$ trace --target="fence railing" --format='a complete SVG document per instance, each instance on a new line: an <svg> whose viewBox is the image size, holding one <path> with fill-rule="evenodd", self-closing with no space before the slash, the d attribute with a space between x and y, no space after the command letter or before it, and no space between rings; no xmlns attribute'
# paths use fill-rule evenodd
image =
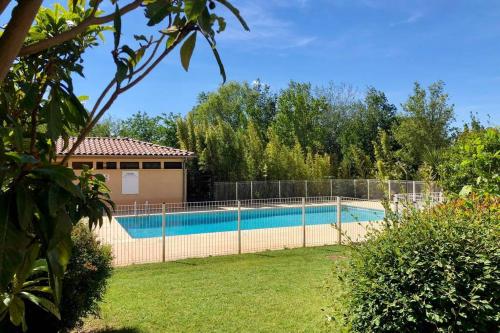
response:
<svg viewBox="0 0 500 333"><path fill-rule="evenodd" d="M328 179L324 180L303 180L299 181L289 180L265 181L223 182L215 182L213 200L247 200L273 198L307 197L330 196L342 196L373 200L379 200L386 196L391 197L395 194L406 193L436 192L440 190L436 183L420 181L392 180L382 181L374 179Z"/></svg>
<svg viewBox="0 0 500 333"><path fill-rule="evenodd" d="M129 205L118 205L113 220L109 223L105 223L96 232L102 242L111 246L113 252L115 265L169 261L187 258L246 253L289 248L338 244L351 241L358 242L364 239L369 228L379 228L385 215L385 211L381 201L339 196L322 196L320 197L304 197L194 202L153 204L149 203ZM415 200L423 200L424 195L414 194ZM397 199L404 200L402 195Z"/></svg>
<svg viewBox="0 0 500 333"><path fill-rule="evenodd" d="M397 212L408 207L420 209L427 207L430 207L440 203L443 203L445 199L443 192L432 192L428 193L405 193L395 194L392 201L393 209Z"/></svg>

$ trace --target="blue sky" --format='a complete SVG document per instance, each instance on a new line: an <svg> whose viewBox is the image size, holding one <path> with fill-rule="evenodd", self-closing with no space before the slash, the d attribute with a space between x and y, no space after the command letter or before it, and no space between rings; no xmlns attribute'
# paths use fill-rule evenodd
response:
<svg viewBox="0 0 500 333"><path fill-rule="evenodd" d="M385 92L391 102L399 107L411 92L414 80L426 85L438 80L444 80L451 101L455 106L457 125L468 119L470 112L475 112L484 121L490 120L492 124L500 125L500 1L450 1L316 0L233 0L250 26L252 32L245 32L234 19L228 19L228 29L218 36L218 46L225 65L229 80L252 82L257 77L277 90L285 87L290 80L310 82L314 85L325 85L330 82L351 84L361 92L369 85ZM193 107L200 92L214 90L221 82L217 66L205 41L199 37L189 72L185 72L180 65L178 50L151 75L133 89L121 96L108 113L113 117L124 118L139 110L154 114L169 112L185 114ZM105 46L86 53L86 79L76 79L76 86L79 94L89 95L93 101L115 70L109 53L113 38L109 33ZM127 15L123 20L124 35L147 33L142 12ZM228 12L219 9L220 13L230 16Z"/></svg>

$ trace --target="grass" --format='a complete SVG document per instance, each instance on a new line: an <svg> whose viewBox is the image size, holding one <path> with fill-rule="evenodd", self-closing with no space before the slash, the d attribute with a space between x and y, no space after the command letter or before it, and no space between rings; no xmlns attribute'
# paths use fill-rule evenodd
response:
<svg viewBox="0 0 500 333"><path fill-rule="evenodd" d="M157 332L314 332L323 331L326 327L326 309L332 301L330 296L333 291L326 289L326 281L331 278L335 260L344 260L347 249L337 246L320 247L267 252L252 254L184 260L162 264L140 265L116 269L109 283L109 288L102 306L102 319L88 319L85 327L86 331L95 332L120 333Z"/></svg>

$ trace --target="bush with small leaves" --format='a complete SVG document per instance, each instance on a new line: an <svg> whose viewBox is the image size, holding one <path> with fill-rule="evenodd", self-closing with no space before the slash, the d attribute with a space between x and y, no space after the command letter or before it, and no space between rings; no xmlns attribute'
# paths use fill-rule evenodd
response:
<svg viewBox="0 0 500 333"><path fill-rule="evenodd" d="M102 244L97 240L95 235L85 223L79 223L72 231L73 248L72 255L63 279L62 297L60 307L61 321L35 306L29 306L28 327L30 331L43 326L45 332L53 332L66 331L81 326L86 316L99 316L99 303L102 299L107 285L107 280L112 274L112 256L110 247Z"/></svg>
<svg viewBox="0 0 500 333"><path fill-rule="evenodd" d="M456 200L425 211L408 211L394 221L390 221L389 226L381 231L372 233L366 242L353 246L352 259L339 277L346 288L342 299L344 310L332 317L342 321L355 332L498 332L500 321L500 197L484 196Z"/></svg>

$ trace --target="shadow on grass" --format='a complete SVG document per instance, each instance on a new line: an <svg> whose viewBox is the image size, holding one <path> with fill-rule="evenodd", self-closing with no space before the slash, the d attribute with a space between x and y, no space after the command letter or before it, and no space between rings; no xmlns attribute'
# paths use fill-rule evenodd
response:
<svg viewBox="0 0 500 333"><path fill-rule="evenodd" d="M103 328L94 330L86 331L84 332L86 333L140 333L140 330L136 328Z"/></svg>
<svg viewBox="0 0 500 333"><path fill-rule="evenodd" d="M271 254L273 253L269 253L272 251L267 251L263 252L253 253L254 256L261 257L275 258L278 256Z"/></svg>
<svg viewBox="0 0 500 333"><path fill-rule="evenodd" d="M179 264L191 266L198 266L198 264L194 262L189 261L185 261L181 260L183 261L172 261L171 263L175 264Z"/></svg>

